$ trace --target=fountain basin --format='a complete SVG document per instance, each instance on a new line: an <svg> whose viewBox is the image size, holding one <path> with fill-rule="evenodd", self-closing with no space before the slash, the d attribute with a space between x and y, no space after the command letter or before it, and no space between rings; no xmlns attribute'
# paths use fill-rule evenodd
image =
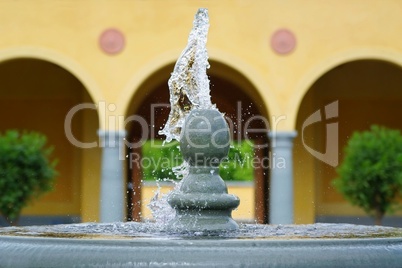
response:
<svg viewBox="0 0 402 268"><path fill-rule="evenodd" d="M1 267L129 267L137 266L154 267L166 266L183 267L293 267L398 267L402 262L402 229L392 228L332 224L296 225L241 225L239 231L222 233L191 233L171 234L160 231L159 227L153 224L122 223L114 224L83 224L37 227L3 228L0 232L0 259Z"/></svg>
<svg viewBox="0 0 402 268"><path fill-rule="evenodd" d="M222 240L201 240L197 239L175 240L169 240L146 238L125 240L121 239L82 239L15 237L6 236L1 238L0 252L0 260L3 267L86 267L90 266L103 267L128 267L137 266L156 267L163 266L186 267L265 267L278 266L289 267L293 266L305 267L396 267L402 263L402 238L352 239L271 240L238 239Z"/></svg>

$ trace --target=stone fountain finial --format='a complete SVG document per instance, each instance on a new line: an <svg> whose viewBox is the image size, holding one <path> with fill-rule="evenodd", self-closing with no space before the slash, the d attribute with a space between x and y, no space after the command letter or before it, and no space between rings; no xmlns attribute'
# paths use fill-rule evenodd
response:
<svg viewBox="0 0 402 268"><path fill-rule="evenodd" d="M176 231L187 231L191 232L200 231L215 231L234 230L238 229L238 225L231 217L231 213L239 204L239 198L228 193L226 185L219 174L219 165L224 158L228 156L230 138L228 125L220 112L214 109L195 109L187 116L181 134L181 142L180 146L183 157L188 163L190 167L188 176L184 177L180 189L171 193L168 197L168 202L176 211L176 215L169 225L169 229Z"/></svg>

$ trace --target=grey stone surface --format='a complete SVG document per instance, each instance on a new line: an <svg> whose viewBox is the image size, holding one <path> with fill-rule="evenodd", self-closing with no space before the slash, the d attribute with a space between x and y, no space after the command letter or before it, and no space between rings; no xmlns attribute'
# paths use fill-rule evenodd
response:
<svg viewBox="0 0 402 268"><path fill-rule="evenodd" d="M238 229L238 225L231 217L231 213L239 204L240 200L235 196L228 193L226 185L220 176L218 167L221 161L227 156L230 144L229 128L221 113L216 110L194 109L186 118L181 135L180 147L183 157L189 165L189 174L183 178L180 189L172 192L168 197L168 202L176 211L176 216L169 224L169 229L175 232L180 231L213 231L234 230Z"/></svg>
<svg viewBox="0 0 402 268"><path fill-rule="evenodd" d="M156 223L117 222L115 223L91 223L45 226L12 227L0 228L0 267L158 267L162 266L173 267L399 267L402 262L402 229L376 226L364 226L345 224L274 225L262 225L240 224L239 229L234 231L224 231L216 233L206 232L180 233L172 234L165 231Z"/></svg>
<svg viewBox="0 0 402 268"><path fill-rule="evenodd" d="M1 267L123 267L263 267L400 267L402 260L402 238L386 239L346 239L289 240L215 239L158 240L146 238L125 240L101 240L17 237L0 237L0 259Z"/></svg>

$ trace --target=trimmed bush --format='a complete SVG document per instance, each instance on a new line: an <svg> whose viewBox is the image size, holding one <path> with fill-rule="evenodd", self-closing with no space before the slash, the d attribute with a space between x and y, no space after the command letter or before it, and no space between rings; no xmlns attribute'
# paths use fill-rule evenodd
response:
<svg viewBox="0 0 402 268"><path fill-rule="evenodd" d="M16 225L22 209L33 199L38 197L44 193L52 190L55 176L57 175L55 168L56 164L56 160L50 161L49 158L53 148L49 147L45 148L47 139L44 135L34 132L28 132L20 133L14 130L10 130L0 136L0 212L10 224Z"/></svg>
<svg viewBox="0 0 402 268"><path fill-rule="evenodd" d="M358 206L370 215L374 217L376 225L380 225L383 217L386 213L393 210L398 202L398 197L402 191L402 137L399 131L373 125L369 131L359 132L355 132L349 140L345 149L345 157L342 163L337 170L339 177L333 181L335 188L349 201L354 205Z"/></svg>

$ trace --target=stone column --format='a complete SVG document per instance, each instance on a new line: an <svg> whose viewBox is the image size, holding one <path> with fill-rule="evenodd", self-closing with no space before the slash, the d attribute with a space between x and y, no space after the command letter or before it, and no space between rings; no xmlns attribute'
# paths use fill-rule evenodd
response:
<svg viewBox="0 0 402 268"><path fill-rule="evenodd" d="M271 166L270 191L269 218L271 224L293 224L294 205L293 204L294 200L293 181L293 154L292 150L293 146L293 140L297 135L297 131L275 131L268 134L271 141Z"/></svg>
<svg viewBox="0 0 402 268"><path fill-rule="evenodd" d="M100 222L110 222L123 221L125 217L125 184L125 179L123 174L124 152L123 154L124 146L123 148L124 143L125 131L109 131L99 130L98 132L101 142L101 146L103 150L102 154L101 173L100 213Z"/></svg>

